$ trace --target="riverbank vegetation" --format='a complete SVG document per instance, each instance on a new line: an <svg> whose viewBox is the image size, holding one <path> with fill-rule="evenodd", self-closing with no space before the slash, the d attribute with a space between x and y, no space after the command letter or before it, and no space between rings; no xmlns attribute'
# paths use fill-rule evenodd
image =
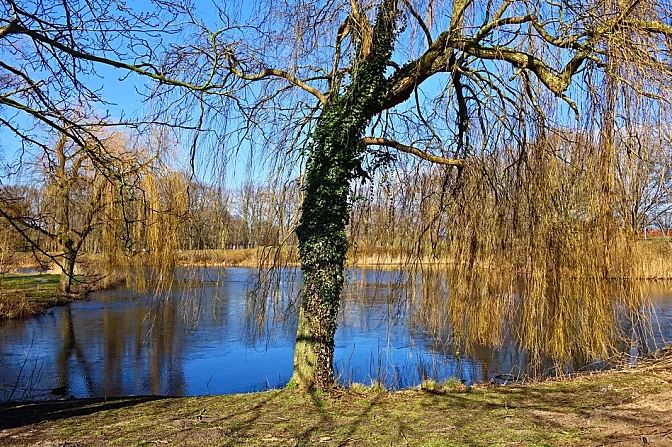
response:
<svg viewBox="0 0 672 447"><path fill-rule="evenodd" d="M250 394L185 398L137 397L0 404L0 444L7 446L40 445L72 445L85 446L118 445L130 446L149 445L305 446L310 445L333 446L501 446L666 445L672 442L672 358L667 354L634 367L526 385L464 387L460 384L435 385L416 390L389 392L379 388L356 387L325 393L303 393L296 390L276 390Z"/></svg>
<svg viewBox="0 0 672 447"><path fill-rule="evenodd" d="M38 274L34 275L0 275L0 320L8 318L23 318L40 314L50 307L67 303L71 301L72 297L59 292L60 275Z"/></svg>
<svg viewBox="0 0 672 447"><path fill-rule="evenodd" d="M222 266L227 267L263 267L268 259L276 256L280 252L284 265L298 267L299 263L295 249L263 246L252 248L229 248L192 250L188 249L176 251L176 265L186 267ZM373 246L365 244L353 244L348 253L347 265L354 267L393 269L405 269L412 262L430 266L447 267L457 262L454 258L426 255L421 257L394 246ZM650 280L665 280L672 279L672 238L662 237L654 237L643 240L638 240L633 243L632 263L636 266L631 279ZM48 261L41 261L30 252L13 251L3 265L2 275L11 275L21 271L30 271L59 274L58 267ZM86 272L100 271L103 261L99 253L84 252L80 258L79 271Z"/></svg>

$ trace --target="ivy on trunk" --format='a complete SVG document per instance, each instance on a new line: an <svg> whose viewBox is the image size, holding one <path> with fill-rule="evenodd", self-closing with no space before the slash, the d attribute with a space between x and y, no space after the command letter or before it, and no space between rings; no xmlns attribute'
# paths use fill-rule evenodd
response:
<svg viewBox="0 0 672 447"><path fill-rule="evenodd" d="M363 133L371 120L380 109L389 87L385 72L391 58L395 36L396 0L387 0L380 6L373 31L370 50L360 51L350 83L341 95L332 92L332 98L325 107L313 135L313 143L307 167L305 183L305 197L302 207L301 221L297 229L301 266L303 273L303 289L294 360L293 382L302 388L330 388L334 382L333 366L334 342L340 298L344 282L344 266L348 244L346 232L350 208L348 200L350 183L360 170L360 161L365 148L362 142Z"/></svg>

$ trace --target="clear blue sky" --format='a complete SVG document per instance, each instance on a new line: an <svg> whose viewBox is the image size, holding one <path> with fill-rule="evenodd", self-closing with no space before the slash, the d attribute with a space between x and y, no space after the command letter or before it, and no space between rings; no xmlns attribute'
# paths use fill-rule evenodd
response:
<svg viewBox="0 0 672 447"><path fill-rule="evenodd" d="M114 117L126 116L131 117L142 116L145 106L142 96L136 92L147 82L138 75L128 75L125 71L104 66L97 66L100 77L91 77L84 81L94 90L100 88L104 98L111 103L105 110L99 110L100 114L108 112ZM250 147L245 142L241 147L237 159L229 166L228 175L229 183L235 185L250 177L256 181L261 182L267 172L263 166L255 165L256 171L250 172L248 163ZM17 140L4 129L0 129L0 151L4 152L6 160L16 157ZM211 2L207 1L196 1L198 16L213 20L207 20L213 28L217 28L216 17ZM252 14L250 7L251 2L243 0L225 0L231 5L238 8L242 20ZM441 80L438 76L423 83L422 90L429 93L434 92L441 88ZM186 167L186 147L182 147L181 156L176 160L170 160L175 167ZM571 112L562 102L558 101L561 117L566 116L568 124L571 120ZM134 8L143 9L151 8L149 0L137 0L131 4ZM198 151L198 158L202 161L211 161L211 149ZM583 93L574 88L569 91L570 96L581 97ZM206 180L212 180L209 173L200 172L200 177ZM183 141L183 146L188 146L190 141Z"/></svg>
<svg viewBox="0 0 672 447"><path fill-rule="evenodd" d="M112 120L123 116L127 118L141 117L147 106L142 95L137 92L143 90L144 86L148 85L147 80L136 74L129 75L126 71L99 64L95 68L99 76L89 76L79 79L92 90L98 90L103 98L111 104L99 105L95 109L102 115L111 114ZM240 155L227 169L227 183L236 186L248 179L263 181L258 172L251 172L248 165L249 153L249 148L241 146ZM0 163L5 162L10 163L18 160L21 153L20 141L15 134L4 127L0 127ZM181 143L179 159L166 160L174 167L188 168L188 149L191 142L185 138ZM30 125L31 120L25 115L8 108L0 107L0 114L6 118L11 118L11 122L23 125ZM208 1L196 2L198 16L206 18L214 17L212 4ZM135 0L130 4L133 8L142 9L151 8L151 3L146 0ZM241 15L249 15L249 2L239 2ZM211 172L199 172L199 176L205 180L214 180ZM199 151L197 157L203 161L209 161L210 154ZM0 178L0 183L5 183L20 180L16 178L12 179ZM44 139L48 142L49 136L45 134Z"/></svg>

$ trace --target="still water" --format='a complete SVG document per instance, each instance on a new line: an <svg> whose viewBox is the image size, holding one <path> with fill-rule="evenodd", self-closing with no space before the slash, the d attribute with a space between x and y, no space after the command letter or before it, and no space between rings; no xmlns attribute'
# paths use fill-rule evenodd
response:
<svg viewBox="0 0 672 447"><path fill-rule="evenodd" d="M287 272L278 285L277 303L255 306L250 297L251 285L255 283L256 270L247 268L206 268L181 272L178 283L169 294L139 293L125 289L96 292L87 300L56 308L41 316L21 321L0 321L0 401L54 398L66 396L89 397L132 395L202 395L255 391L285 385L291 376L294 335L296 324L295 312L286 309L298 290L300 279L297 272ZM477 346L466 355L440 337L430 335L410 317L394 273L354 270L349 273L354 285L345 290L336 342L335 364L341 383L382 381L389 388L411 387L427 377L440 381L453 377L471 383L514 377L526 370L527 356L511 339L497 347ZM655 348L672 339L672 292L669 286L650 287L652 327L647 331L648 343Z"/></svg>

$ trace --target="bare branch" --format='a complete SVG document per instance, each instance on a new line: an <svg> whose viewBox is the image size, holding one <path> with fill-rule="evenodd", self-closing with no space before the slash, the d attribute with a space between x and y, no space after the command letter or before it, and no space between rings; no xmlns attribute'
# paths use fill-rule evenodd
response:
<svg viewBox="0 0 672 447"><path fill-rule="evenodd" d="M411 0L403 0L409 12L413 17L416 21L422 30L426 37L427 41L429 47L432 47L433 41L429 28L420 15L415 9L410 1Z"/></svg>
<svg viewBox="0 0 672 447"><path fill-rule="evenodd" d="M37 31L29 29L17 23L13 26L7 26L1 30L7 35L14 34L19 34L26 35L38 42L48 45L65 53L77 59L98 63L120 69L124 69L129 71L155 80L161 83L178 87L182 87L195 91L206 91L210 92L225 88L225 85L219 84L212 84L208 82L198 85L176 79L162 74L154 67L150 70L141 67L146 66L150 66L148 64L136 65L88 53L68 46Z"/></svg>
<svg viewBox="0 0 672 447"><path fill-rule="evenodd" d="M386 146L398 150L398 151L413 155L436 164L461 167L465 165L465 160L461 159L443 157L434 155L415 147L406 145L390 139L378 137L366 137L362 139L363 144L368 145Z"/></svg>
<svg viewBox="0 0 672 447"><path fill-rule="evenodd" d="M327 103L327 97L322 92L306 83L306 82L296 77L285 71L271 68L267 68L253 74L246 74L236 67L236 60L231 54L227 54L227 56L231 62L229 69L236 76L241 79L249 81L258 81L266 78L273 77L281 78L286 80L293 85L300 88L316 97L323 105Z"/></svg>

